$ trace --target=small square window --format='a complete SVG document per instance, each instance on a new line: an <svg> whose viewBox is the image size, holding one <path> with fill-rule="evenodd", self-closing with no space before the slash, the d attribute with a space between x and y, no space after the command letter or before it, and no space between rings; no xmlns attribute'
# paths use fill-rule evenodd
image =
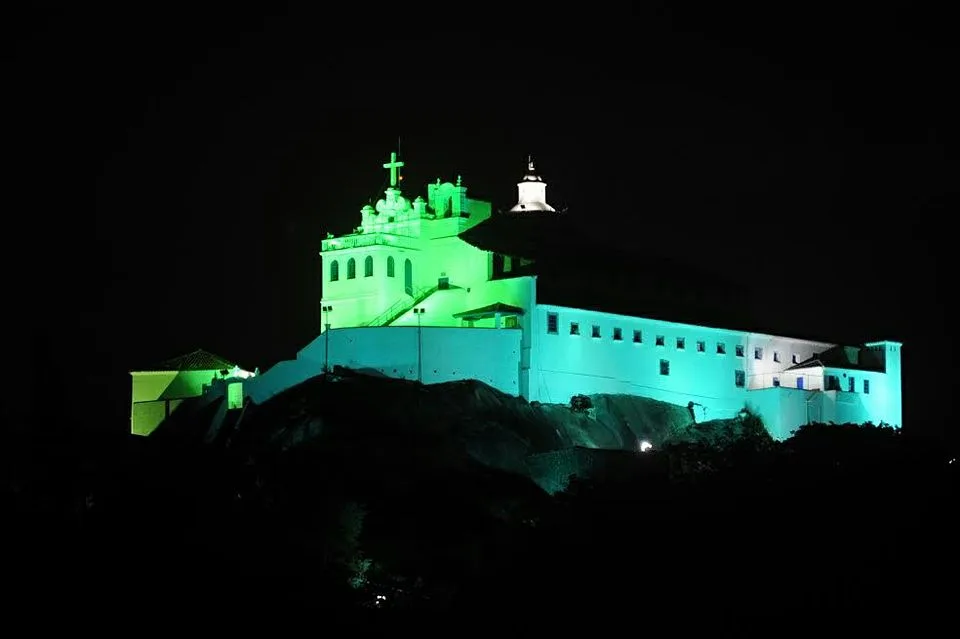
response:
<svg viewBox="0 0 960 639"><path fill-rule="evenodd" d="M661 335L657 335L655 339L655 342L656 346L664 346L665 344L665 337Z"/></svg>
<svg viewBox="0 0 960 639"><path fill-rule="evenodd" d="M676 347L679 351L685 349L685 338L681 337L677 337L679 338L676 338Z"/></svg>
<svg viewBox="0 0 960 639"><path fill-rule="evenodd" d="M744 357L744 346L742 345L736 345L735 348L735 355L738 357Z"/></svg>
<svg viewBox="0 0 960 639"><path fill-rule="evenodd" d="M745 385L745 372L742 370L735 370L735 386L742 389Z"/></svg>
<svg viewBox="0 0 960 639"><path fill-rule="evenodd" d="M763 358L763 348L761 347L756 347L754 351L754 358L757 360L762 360Z"/></svg>
<svg viewBox="0 0 960 639"><path fill-rule="evenodd" d="M601 337L600 326L598 325L592 325L591 336L594 338L599 338Z"/></svg>
<svg viewBox="0 0 960 639"><path fill-rule="evenodd" d="M662 359L660 361L660 375L664 376L668 376L670 373L670 364L668 360Z"/></svg>
<svg viewBox="0 0 960 639"><path fill-rule="evenodd" d="M554 312L547 312L547 334L558 334L558 314Z"/></svg>
<svg viewBox="0 0 960 639"><path fill-rule="evenodd" d="M633 330L633 342L638 344L643 342L642 341L642 331L640 330Z"/></svg>
<svg viewBox="0 0 960 639"><path fill-rule="evenodd" d="M716 350L717 354L725 354L726 352L726 348L724 343L720 342L718 342L716 346Z"/></svg>
<svg viewBox="0 0 960 639"><path fill-rule="evenodd" d="M613 336L612 336L614 341L622 341L622 329L618 327L614 327L616 328L613 328Z"/></svg>
<svg viewBox="0 0 960 639"><path fill-rule="evenodd" d="M701 353L705 352L705 342L703 341L697 341L696 346L697 352Z"/></svg>
<svg viewBox="0 0 960 639"><path fill-rule="evenodd" d="M573 335L578 335L580 334L579 323L577 322L571 322L570 325L570 334Z"/></svg>

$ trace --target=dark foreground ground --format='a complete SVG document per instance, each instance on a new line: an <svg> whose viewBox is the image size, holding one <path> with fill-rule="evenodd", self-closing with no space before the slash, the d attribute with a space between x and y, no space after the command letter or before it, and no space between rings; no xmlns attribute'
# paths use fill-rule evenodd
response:
<svg viewBox="0 0 960 639"><path fill-rule="evenodd" d="M784 444L717 448L681 447L638 456L625 471L572 481L567 491L550 497L526 479L446 456L442 447L409 449L381 441L258 454L132 439L86 439L79 437L11 437L4 446L6 535L5 602L12 612L41 624L190 625L202 620L228 626L279 625L305 619L320 631L328 624L457 623L446 632L461 633L490 625L503 633L521 623L564 630L587 619L600 632L755 626L780 634L805 627L934 629L956 605L957 536L954 514L956 463L939 442L916 440L882 427L810 426Z"/></svg>

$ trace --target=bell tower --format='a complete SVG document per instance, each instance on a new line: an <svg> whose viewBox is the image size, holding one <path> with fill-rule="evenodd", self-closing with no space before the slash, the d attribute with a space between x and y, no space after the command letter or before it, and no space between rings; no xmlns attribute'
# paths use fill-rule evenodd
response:
<svg viewBox="0 0 960 639"><path fill-rule="evenodd" d="M546 185L536 172L532 158L528 155L527 171L521 182L518 183L518 203L509 210L513 212L540 211L555 212L554 208L547 204L545 195Z"/></svg>

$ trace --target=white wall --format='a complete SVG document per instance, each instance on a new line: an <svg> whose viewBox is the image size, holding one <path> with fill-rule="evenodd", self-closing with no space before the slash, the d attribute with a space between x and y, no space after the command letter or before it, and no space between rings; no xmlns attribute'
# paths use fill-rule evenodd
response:
<svg viewBox="0 0 960 639"><path fill-rule="evenodd" d="M871 422L875 424L884 423L896 426L901 426L899 381L896 377L877 372L835 368L824 368L824 374L835 376L839 379L839 390L835 392L836 400L836 412L833 420L839 423L860 423ZM869 392L865 392L865 381L869 381ZM851 378L853 382L853 392L848 389Z"/></svg>
<svg viewBox="0 0 960 639"><path fill-rule="evenodd" d="M780 373L791 366L804 361L832 347L832 344L785 337L753 333L745 333L745 357L748 379L748 389L773 387L773 377L778 375L782 386L796 386L796 375L790 376L788 384ZM761 359L756 358L758 349Z"/></svg>
<svg viewBox="0 0 960 639"><path fill-rule="evenodd" d="M745 406L759 412L773 437L784 438L810 418L838 422L843 415L858 416L861 423L877 413L857 407L835 393L810 393L822 387L823 369L784 372L788 368L830 348L830 344L783 337L712 328L537 304L531 317L531 360L528 399L554 403L567 403L573 394L614 393L634 394L681 405L692 401L705 407L704 419L732 418ZM878 391L889 382L886 375L871 374L871 402ZM558 313L558 334L547 334L548 313ZM669 375L660 375L660 360L669 361ZM743 371L745 387L736 387L737 370ZM570 322L579 323L580 335L570 335ZM633 343L633 330L640 330L642 343ZM804 390L796 389L796 377L804 376ZM614 328L621 328L621 341L613 340ZM591 336L594 324L600 327L600 338ZM815 400L815 406L807 403L813 395L830 395ZM743 346L743 356L737 356L737 345ZM657 336L663 336L663 345L657 345ZM725 353L718 353L718 344L723 344ZM780 387L774 388L774 377L779 379ZM678 348L678 338L683 338L683 348ZM698 350L698 342L703 342L703 351Z"/></svg>
<svg viewBox="0 0 960 639"><path fill-rule="evenodd" d="M360 248L334 251L322 255L323 284L321 306L332 305L334 310L328 314L320 313L321 331L327 321L334 327L364 325L393 304L404 293L403 260L407 257L411 257L418 252L412 250L379 245ZM367 255L373 259L373 275L366 278L364 264ZM348 280L348 262L352 257L356 262L356 277ZM339 268L339 277L337 281L330 281L332 261L337 261ZM394 277L387 277L387 260L391 255L394 259Z"/></svg>
<svg viewBox="0 0 960 639"><path fill-rule="evenodd" d="M825 397L823 393L783 386L781 387L769 387L750 391L747 396L747 408L760 416L767 430L774 439L783 440L790 437L798 427L812 421L832 421L835 410L832 397Z"/></svg>
<svg viewBox="0 0 960 639"><path fill-rule="evenodd" d="M323 372L323 363L307 359L283 360L259 375L243 381L244 396L249 397L255 404L261 404L276 395ZM337 330L333 328L331 335Z"/></svg>
<svg viewBox="0 0 960 639"><path fill-rule="evenodd" d="M736 345L747 345L749 336L745 333L538 304L534 310L534 325L531 337L530 399L554 403L567 403L572 395L580 393L629 393L682 405L692 401L706 406L706 419L733 417L744 406L748 390L736 386L736 370L743 370L745 381L749 364L748 358L736 356ZM556 312L559 320L557 335L547 333L547 317L550 312ZM669 375L660 375L660 359L669 361ZM570 322L579 322L580 336L570 334ZM600 326L600 339L592 337L592 325ZM613 330L621 328L622 341L613 340ZM633 341L633 330L641 331L641 344ZM717 353L717 343L724 344L725 354ZM684 349L677 348L677 338L684 338ZM704 341L704 352L697 351L697 341ZM662 347L656 344L657 335L665 338Z"/></svg>
<svg viewBox="0 0 960 639"><path fill-rule="evenodd" d="M519 394L519 374L522 331L517 329L452 328L442 327L371 327L335 329L317 338L298 353L298 360L307 360L322 369L329 337L329 366L339 365L355 369L376 371L389 377L416 380L418 375L418 343L422 358L422 381L427 384L466 379L477 379L513 396Z"/></svg>

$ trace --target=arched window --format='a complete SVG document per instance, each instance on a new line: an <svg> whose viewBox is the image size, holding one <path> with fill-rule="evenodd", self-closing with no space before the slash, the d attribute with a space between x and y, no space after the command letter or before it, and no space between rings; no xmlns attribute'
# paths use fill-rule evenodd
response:
<svg viewBox="0 0 960 639"><path fill-rule="evenodd" d="M339 280L339 264L337 260L333 260L330 264L329 273L329 281L333 282Z"/></svg>
<svg viewBox="0 0 960 639"><path fill-rule="evenodd" d="M354 279L356 276L356 263L355 259L351 257L347 263L347 279Z"/></svg>
<svg viewBox="0 0 960 639"><path fill-rule="evenodd" d="M395 277L395 262L393 256L388 256L387 261L387 277Z"/></svg>
<svg viewBox="0 0 960 639"><path fill-rule="evenodd" d="M365 256L364 265L364 277L371 277L373 274L373 260L372 256Z"/></svg>
<svg viewBox="0 0 960 639"><path fill-rule="evenodd" d="M407 295L413 295L412 263L408 258L407 258L404 263L404 290Z"/></svg>

